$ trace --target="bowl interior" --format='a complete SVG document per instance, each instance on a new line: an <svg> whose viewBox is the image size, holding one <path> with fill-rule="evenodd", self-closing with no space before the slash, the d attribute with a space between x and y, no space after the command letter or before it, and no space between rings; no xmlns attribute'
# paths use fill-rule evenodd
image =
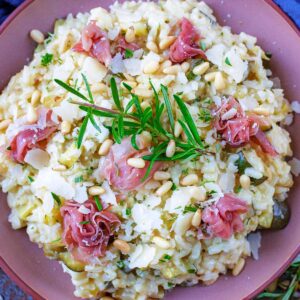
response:
<svg viewBox="0 0 300 300"><path fill-rule="evenodd" d="M258 37L258 42L264 49L273 53L271 66L274 73L280 77L287 98L292 101L300 98L300 62L299 58L300 48L300 36L276 9L272 6L271 1L254 0L250 1L245 0L233 1L205 0L213 8L220 24L231 26L234 32L245 32ZM299 179L295 179L295 186L290 193L289 201L292 212L291 221L285 230L274 232L269 231L263 233L262 247L260 251L260 259L256 261L249 259L246 268L238 277L224 276L213 285L208 287L177 288L167 295L166 299L204 299L209 300L215 299L232 300L249 299L283 270L296 254L300 244L300 236L299 232L300 224L300 203L298 199L300 195ZM7 221L9 210L6 204L6 198L5 194L0 194L0 233L3 240L0 244L1 266L28 292L35 295L35 299L43 298L48 299L76 299L73 295L73 288L68 275L64 274L59 264L44 257L42 251L34 244L30 242L24 230L14 232ZM85 11L97 6L107 7L114 1L110 0L55 0L49 1L29 0L25 9L20 11L11 22L0 29L0 60L1 64L0 89L4 87L10 77L20 70L31 59L34 43L28 38L28 33L32 28L37 28L45 32L52 31L53 22L56 18L63 17L70 13ZM300 158L300 139L297 139L297 129L300 125L300 118L297 116L293 125L289 128L293 141L293 149L296 157Z"/></svg>

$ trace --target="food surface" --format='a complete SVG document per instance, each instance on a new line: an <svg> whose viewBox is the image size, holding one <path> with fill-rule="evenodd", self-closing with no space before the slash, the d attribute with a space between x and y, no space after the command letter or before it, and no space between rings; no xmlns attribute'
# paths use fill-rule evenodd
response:
<svg viewBox="0 0 300 300"><path fill-rule="evenodd" d="M38 30L31 31L30 35L38 44L32 61L19 73L12 78L0 97L0 183L11 210L9 221L14 229L26 228L29 239L43 249L46 256L59 261L65 272L69 273L75 288L75 295L84 298L111 297L124 300L158 298L163 298L166 292L178 285L213 284L221 274L238 275L243 269L249 256L257 260L261 237L258 230L281 229L287 225L290 213L286 201L293 180L287 158L292 156L290 135L284 128L293 122L293 112L276 78L272 78L268 65L271 55L256 45L256 38L245 33L233 34L229 28L218 25L212 11L204 2L168 0L157 2L134 2L114 3L108 12L101 7L56 22L54 30L47 38Z"/></svg>

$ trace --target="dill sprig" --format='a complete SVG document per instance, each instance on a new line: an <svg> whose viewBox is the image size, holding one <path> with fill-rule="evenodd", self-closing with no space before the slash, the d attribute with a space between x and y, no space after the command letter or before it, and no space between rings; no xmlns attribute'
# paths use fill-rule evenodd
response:
<svg viewBox="0 0 300 300"><path fill-rule="evenodd" d="M82 74L88 97L83 94L69 85L59 80L55 79L56 83L80 99L80 100L71 99L70 102L79 106L79 108L87 113L80 128L77 141L78 149L81 146L88 122L90 121L94 127L98 127L93 116L111 118L111 126L106 126L110 131L116 143L121 143L122 139L126 137L131 137L131 144L134 149L139 150L136 140L137 136L144 131L148 131L152 137L152 147L149 154L142 157L150 163L143 179L144 181L149 175L153 166L156 161L173 161L189 159L193 159L201 155L206 152L206 148L199 134L195 123L186 105L179 94L173 95L174 100L172 105L167 87L163 85L159 86L161 91L157 92L150 79L150 84L154 94L154 106L143 109L140 104L138 96L132 92L134 90L128 84L122 83L132 97L129 102L124 108L121 102L118 88L114 77L111 78L110 83L111 93L116 109L108 109L95 104L91 90L86 77ZM181 117L178 121L181 125L185 134L188 137L186 141L174 136L175 119L173 112L176 108L176 104L181 113ZM173 139L176 145L176 152L171 158L165 155L168 144ZM167 122L162 122L163 113L166 107ZM161 94L163 99L160 99Z"/></svg>

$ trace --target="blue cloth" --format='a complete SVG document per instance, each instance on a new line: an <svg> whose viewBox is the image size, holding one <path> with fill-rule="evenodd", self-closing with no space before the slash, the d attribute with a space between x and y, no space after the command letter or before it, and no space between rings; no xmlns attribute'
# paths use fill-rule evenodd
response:
<svg viewBox="0 0 300 300"><path fill-rule="evenodd" d="M0 268L0 299L9 300L32 300L32 298L25 295L4 273ZM300 29L300 0L274 0L292 19L297 25ZM0 0L0 25L4 21L7 16L19 5L25 0Z"/></svg>

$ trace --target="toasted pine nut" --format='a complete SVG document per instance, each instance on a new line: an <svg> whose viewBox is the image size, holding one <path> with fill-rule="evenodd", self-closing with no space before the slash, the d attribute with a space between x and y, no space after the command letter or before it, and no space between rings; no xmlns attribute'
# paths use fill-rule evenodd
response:
<svg viewBox="0 0 300 300"><path fill-rule="evenodd" d="M176 39L176 37L174 36L165 36L167 37L163 37L161 41L159 43L159 48L162 50L164 50L170 47L171 43L172 45Z"/></svg>
<svg viewBox="0 0 300 300"><path fill-rule="evenodd" d="M193 71L194 74L197 75L203 75L209 68L209 64L208 62L204 62L194 68Z"/></svg>
<svg viewBox="0 0 300 300"><path fill-rule="evenodd" d="M201 202L206 200L206 192L205 188L201 186L202 187L191 187L191 191L190 191L192 198L194 198L196 200Z"/></svg>
<svg viewBox="0 0 300 300"><path fill-rule="evenodd" d="M212 72L205 74L204 79L209 82L214 80L217 72Z"/></svg>
<svg viewBox="0 0 300 300"><path fill-rule="evenodd" d="M195 184L199 181L198 175L196 174L190 174L186 176L181 180L181 184L184 186L187 186Z"/></svg>
<svg viewBox="0 0 300 300"><path fill-rule="evenodd" d="M52 168L54 171L59 171L57 172L61 171L64 171L68 168L64 165L58 165Z"/></svg>
<svg viewBox="0 0 300 300"><path fill-rule="evenodd" d="M143 70L145 74L152 74L156 72L159 68L159 62L155 61L150 61L152 62L148 62L144 67L144 70Z"/></svg>
<svg viewBox="0 0 300 300"><path fill-rule="evenodd" d="M222 72L217 72L215 76L214 83L216 90L222 90L226 87L226 83L225 79L222 74Z"/></svg>
<svg viewBox="0 0 300 300"><path fill-rule="evenodd" d="M242 174L244 175L241 175L239 180L241 185L243 189L249 189L250 185L250 177L248 175Z"/></svg>
<svg viewBox="0 0 300 300"><path fill-rule="evenodd" d="M103 156L107 155L110 150L111 146L113 145L113 141L110 139L106 139L102 144L99 149L98 154L102 156Z"/></svg>
<svg viewBox="0 0 300 300"><path fill-rule="evenodd" d="M154 95L153 94L152 90L148 90L143 88L138 87L133 90L134 94L135 94L140 97L145 98L150 98Z"/></svg>
<svg viewBox="0 0 300 300"><path fill-rule="evenodd" d="M180 136L183 130L179 122L177 120L175 123L174 131L174 135L176 138Z"/></svg>
<svg viewBox="0 0 300 300"><path fill-rule="evenodd" d="M158 181L163 180L167 180L171 178L171 174L168 172L160 171L156 171L154 174L153 179Z"/></svg>
<svg viewBox="0 0 300 300"><path fill-rule="evenodd" d="M139 136L139 140L138 140L141 145L141 148L144 148L151 145L152 139L152 135L147 131L143 131Z"/></svg>
<svg viewBox="0 0 300 300"><path fill-rule="evenodd" d="M129 253L131 248L130 249L130 245L127 242L120 239L116 239L113 243L113 246L119 250L124 254L128 254Z"/></svg>
<svg viewBox="0 0 300 300"><path fill-rule="evenodd" d="M271 113L267 108L260 106L253 109L253 110L256 114L265 116L269 116Z"/></svg>
<svg viewBox="0 0 300 300"><path fill-rule="evenodd" d="M245 259L241 258L240 259L235 266L232 271L232 275L235 276L239 275L243 269L245 265Z"/></svg>
<svg viewBox="0 0 300 300"><path fill-rule="evenodd" d="M125 37L126 42L130 43L134 42L135 38L135 34L134 29L132 26L128 28L126 32Z"/></svg>
<svg viewBox="0 0 300 300"><path fill-rule="evenodd" d="M30 101L32 106L36 106L38 103L41 97L41 92L39 90L35 90L32 95L31 97L31 101Z"/></svg>
<svg viewBox="0 0 300 300"><path fill-rule="evenodd" d="M99 186L93 186L89 188L88 191L89 195L94 196L101 195L105 193L106 192L105 189Z"/></svg>
<svg viewBox="0 0 300 300"><path fill-rule="evenodd" d="M165 239L161 238L162 237L155 236L154 238L153 236L152 242L158 246L159 247L163 249L166 249L170 248L170 242Z"/></svg>
<svg viewBox="0 0 300 300"><path fill-rule="evenodd" d="M179 71L180 73L181 69L180 65L176 64L177 65L173 65L169 67L164 68L163 71L164 74L173 75L177 75Z"/></svg>
<svg viewBox="0 0 300 300"><path fill-rule="evenodd" d="M128 165L133 167L136 168L140 169L144 168L146 164L144 160L141 158L129 158L127 161L127 163Z"/></svg>
<svg viewBox="0 0 300 300"><path fill-rule="evenodd" d="M106 85L103 83L99 83L92 85L91 89L93 91L91 92L98 93L96 92L100 93L107 92L107 90L108 90Z"/></svg>
<svg viewBox="0 0 300 300"><path fill-rule="evenodd" d="M7 119L0 122L0 130L4 130L8 128L8 126L13 122L9 119Z"/></svg>
<svg viewBox="0 0 300 300"><path fill-rule="evenodd" d="M168 192L172 187L173 185L172 181L167 181L156 190L156 195L161 196L162 196Z"/></svg>
<svg viewBox="0 0 300 300"><path fill-rule="evenodd" d="M162 69L172 66L172 62L169 60L164 61L161 65Z"/></svg>
<svg viewBox="0 0 300 300"><path fill-rule="evenodd" d="M183 62L181 65L181 68L184 73L185 73L189 70L190 66L191 65L187 62Z"/></svg>
<svg viewBox="0 0 300 300"><path fill-rule="evenodd" d="M172 157L175 153L176 149L176 145L174 140L170 140L166 149L166 156L168 157Z"/></svg>
<svg viewBox="0 0 300 300"><path fill-rule="evenodd" d="M43 33L40 30L35 29L31 30L30 35L30 36L32 39L34 41L39 44L43 43L45 38Z"/></svg>
<svg viewBox="0 0 300 300"><path fill-rule="evenodd" d="M63 135L67 134L71 132L71 123L68 121L63 121L61 124L61 132Z"/></svg>
<svg viewBox="0 0 300 300"><path fill-rule="evenodd" d="M158 48L155 42L153 41L149 41L151 42L147 42L146 47L148 49L155 53L158 53Z"/></svg>
<svg viewBox="0 0 300 300"><path fill-rule="evenodd" d="M35 109L31 106L28 107L27 116L27 121L30 123L35 123L38 119L38 115Z"/></svg>
<svg viewBox="0 0 300 300"><path fill-rule="evenodd" d="M195 213L193 217L191 222L192 226L197 227L200 225L201 221L202 214L200 209L198 209Z"/></svg>

